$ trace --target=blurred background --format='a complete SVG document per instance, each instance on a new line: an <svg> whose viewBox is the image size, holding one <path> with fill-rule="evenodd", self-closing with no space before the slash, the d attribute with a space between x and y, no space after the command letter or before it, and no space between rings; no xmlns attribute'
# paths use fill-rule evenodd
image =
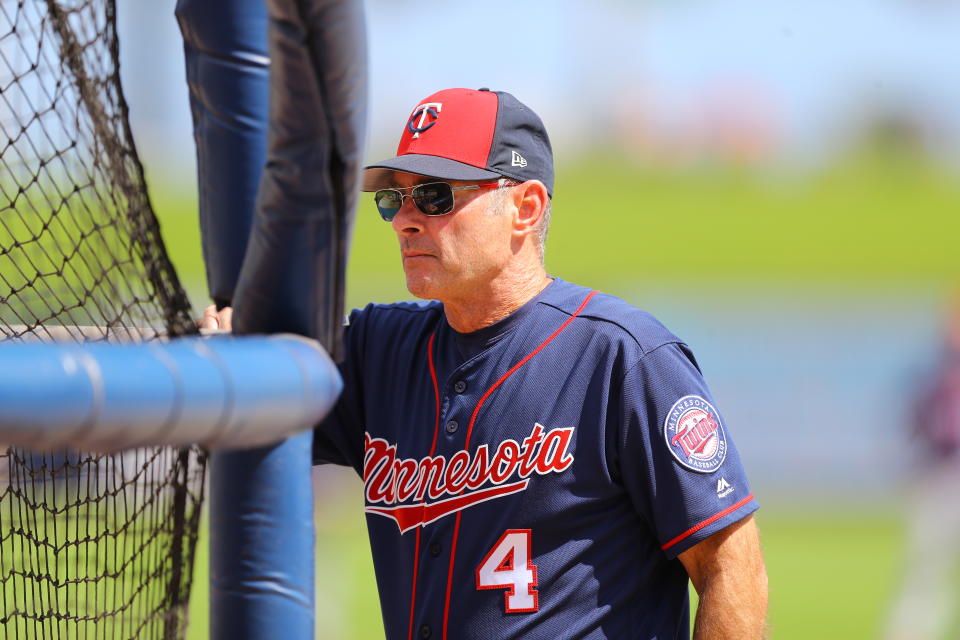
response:
<svg viewBox="0 0 960 640"><path fill-rule="evenodd" d="M948 318L960 281L956 249L960 226L960 3L955 0L864 0L795 2L676 0L523 1L504 9L460 1L367 0L371 95L369 161L392 156L409 111L427 94L451 86L508 90L540 114L553 138L558 177L546 260L549 272L620 296L657 316L692 346L737 443L763 509L758 513L771 581L771 635L775 638L946 638L935 627L958 628L955 563L960 533L935 544L911 543L914 522L942 531L956 497L926 498L945 521L916 513L923 486L945 487L944 475L930 482L923 470L944 468L960 441L929 439L917 409L939 402L929 391L942 362ZM207 303L197 218L195 160L180 38L171 1L120 4L122 74L138 145L169 251L198 311ZM318 638L382 638L357 478L345 470L319 468L316 472L318 513ZM365 198L358 213L349 274L349 306L407 298L392 232ZM907 568L922 565L909 544L935 552L943 570L898 605ZM201 560L192 615L194 637L205 637L205 569ZM893 619L900 617L916 632L896 635Z"/></svg>

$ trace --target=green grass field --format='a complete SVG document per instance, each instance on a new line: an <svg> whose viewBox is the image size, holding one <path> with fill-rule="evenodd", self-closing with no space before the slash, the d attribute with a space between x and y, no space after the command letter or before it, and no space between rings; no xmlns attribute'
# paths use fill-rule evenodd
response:
<svg viewBox="0 0 960 640"><path fill-rule="evenodd" d="M894 510L853 511L792 511L770 499L757 514L770 582L770 637L776 640L855 640L879 638L889 601L895 587L901 561L902 526ZM359 480L319 501L317 535L317 638L328 640L363 640L383 638L378 602L361 506ZM189 640L204 640L208 624L205 537L198 555L190 614Z"/></svg>
<svg viewBox="0 0 960 640"><path fill-rule="evenodd" d="M880 637L889 603L895 588L901 565L902 526L895 513L788 513L776 512L759 517L770 582L770 613L771 637L784 640L807 638L866 639Z"/></svg>
<svg viewBox="0 0 960 640"><path fill-rule="evenodd" d="M812 174L761 172L717 168L678 172L633 168L615 161L585 159L559 166L547 258L548 270L567 279L616 293L631 288L692 281L705 288L720 283L870 287L907 286L944 286L959 280L954 239L960 235L960 181L957 176L918 160L882 155L865 155ZM378 218L369 195L361 198L350 261L348 303L355 307L371 300L406 298L393 230ZM157 188L151 189L171 257L198 304L203 303L203 273L195 200L180 188Z"/></svg>

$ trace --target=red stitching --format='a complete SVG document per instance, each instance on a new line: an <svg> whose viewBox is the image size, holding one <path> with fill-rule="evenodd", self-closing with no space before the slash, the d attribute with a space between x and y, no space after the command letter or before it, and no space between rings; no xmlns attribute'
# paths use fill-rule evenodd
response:
<svg viewBox="0 0 960 640"><path fill-rule="evenodd" d="M433 357L433 347L434 339L436 335L436 330L431 337L428 344L428 359L431 377L435 394L435 431L429 455L432 457L434 454L437 440L440 418L440 400L439 389Z"/></svg>
<svg viewBox="0 0 960 640"><path fill-rule="evenodd" d="M473 428L478 414L482 406L489 397L500 385L562 332L582 311L589 301L598 291L594 290L590 292L579 306L567 320L535 349L515 365L491 386L479 400L470 418L465 441L464 450L468 450ZM462 512L457 512L451 548L442 630L442 640L447 640L447 633L452 583L458 534Z"/></svg>
<svg viewBox="0 0 960 640"><path fill-rule="evenodd" d="M755 495L751 494L722 511L701 522L668 542L660 547L663 551L723 517L735 511L753 499Z"/></svg>
<svg viewBox="0 0 960 640"><path fill-rule="evenodd" d="M437 440L440 417L440 403L439 390L433 358L433 347L434 339L436 335L436 330L431 336L428 342L428 361L431 378L434 388L436 404L435 415L435 429L429 456L433 457ZM408 635L408 640L412 640L412 635L415 610L416 593L421 527L418 526L416 530L412 586L411 591L411 602Z"/></svg>
<svg viewBox="0 0 960 640"><path fill-rule="evenodd" d="M418 572L418 565L420 538L420 527L416 527L415 544L415 549L413 569L413 575L411 591L411 602L408 635L408 640L412 640L412 634L414 618L416 594L416 587Z"/></svg>
<svg viewBox="0 0 960 640"><path fill-rule="evenodd" d="M470 420L467 433L464 449L468 449L475 421L480 409L487 399L502 383L548 344L572 322L579 314L593 296L598 292L592 291L568 319L552 334L534 350L519 362L506 373L483 395L475 408Z"/></svg>

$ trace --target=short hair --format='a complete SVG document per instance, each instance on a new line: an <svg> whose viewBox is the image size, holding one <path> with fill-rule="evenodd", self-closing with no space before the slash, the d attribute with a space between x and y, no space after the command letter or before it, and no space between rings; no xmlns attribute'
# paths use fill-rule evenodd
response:
<svg viewBox="0 0 960 640"><path fill-rule="evenodd" d="M540 258L542 263L544 261L545 247L549 229L551 217L551 207L552 201L549 195L544 211L534 231L534 237ZM506 189L521 183L509 178L500 178L498 181L498 189L495 191L496 207L501 210L506 200Z"/></svg>

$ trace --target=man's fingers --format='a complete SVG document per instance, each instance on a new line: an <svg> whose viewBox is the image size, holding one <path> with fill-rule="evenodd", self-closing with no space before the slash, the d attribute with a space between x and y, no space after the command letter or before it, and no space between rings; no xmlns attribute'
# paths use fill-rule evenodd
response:
<svg viewBox="0 0 960 640"><path fill-rule="evenodd" d="M218 312L215 305L210 305L204 309L203 316L198 322L199 329L224 330L232 330L232 307L225 307Z"/></svg>
<svg viewBox="0 0 960 640"><path fill-rule="evenodd" d="M200 329L218 329L220 326L215 305L210 305L204 309L203 315L198 324Z"/></svg>
<svg viewBox="0 0 960 640"><path fill-rule="evenodd" d="M232 307L225 307L218 313L219 328L225 330L232 330Z"/></svg>

